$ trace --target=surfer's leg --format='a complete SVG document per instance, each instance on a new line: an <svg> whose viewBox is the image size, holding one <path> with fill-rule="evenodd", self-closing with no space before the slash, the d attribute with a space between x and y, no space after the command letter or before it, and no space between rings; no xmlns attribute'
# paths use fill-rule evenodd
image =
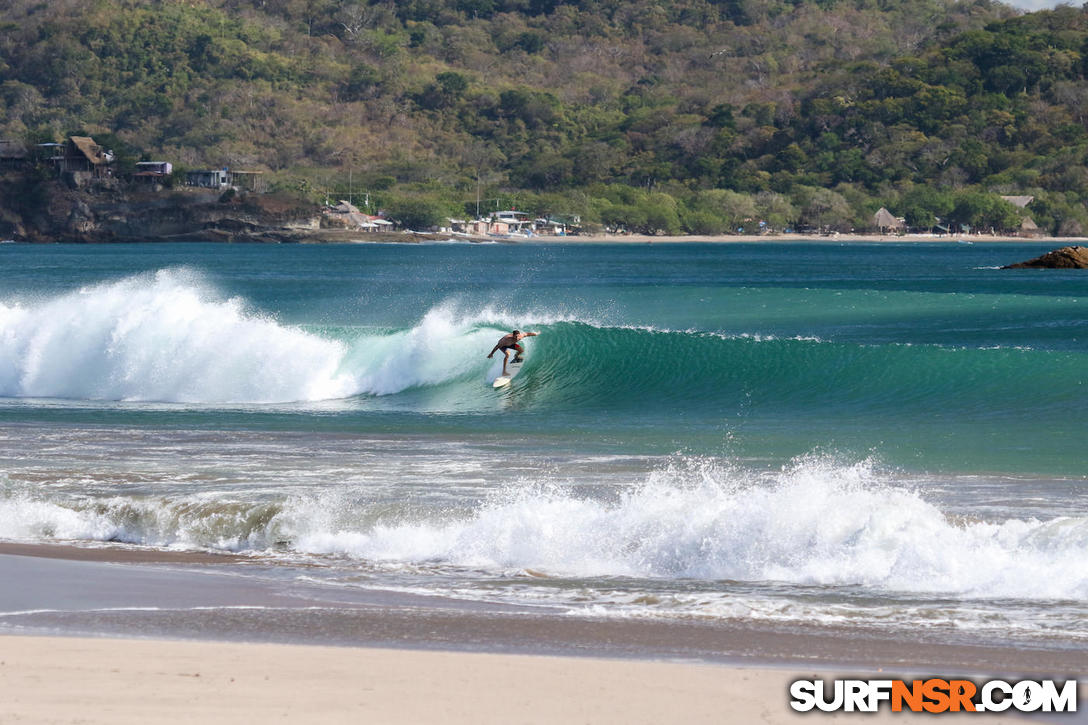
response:
<svg viewBox="0 0 1088 725"><path fill-rule="evenodd" d="M503 368L502 375L506 377L507 373L508 349L504 348L502 351L504 356L503 361Z"/></svg>

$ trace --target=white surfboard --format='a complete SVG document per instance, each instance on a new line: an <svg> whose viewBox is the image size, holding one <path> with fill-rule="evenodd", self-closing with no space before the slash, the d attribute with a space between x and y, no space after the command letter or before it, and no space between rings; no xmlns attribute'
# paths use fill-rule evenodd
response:
<svg viewBox="0 0 1088 725"><path fill-rule="evenodd" d="M507 375L501 375L493 381L493 387L497 389L510 385L513 377L517 375L524 363L525 355L523 354L519 362L514 362L512 358L507 364Z"/></svg>

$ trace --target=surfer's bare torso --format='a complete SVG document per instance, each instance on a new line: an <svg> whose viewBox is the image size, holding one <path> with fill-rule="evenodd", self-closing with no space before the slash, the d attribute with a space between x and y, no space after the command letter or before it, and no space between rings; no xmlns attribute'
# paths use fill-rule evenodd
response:
<svg viewBox="0 0 1088 725"><path fill-rule="evenodd" d="M521 332L517 330L513 330L512 332L502 337L487 356L490 359L496 351L502 351L504 355L502 376L507 375L507 364L509 357L508 351L512 348L515 352L515 360L520 362L520 357L523 352L522 347L517 343L521 340L527 337L535 336L539 333L533 332Z"/></svg>

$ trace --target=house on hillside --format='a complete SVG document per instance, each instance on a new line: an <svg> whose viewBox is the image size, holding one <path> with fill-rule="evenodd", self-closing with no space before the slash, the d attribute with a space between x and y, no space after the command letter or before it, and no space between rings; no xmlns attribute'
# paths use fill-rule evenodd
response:
<svg viewBox="0 0 1088 725"><path fill-rule="evenodd" d="M188 171L186 174L186 184L189 186L214 189L226 189L229 185L228 169L224 168L222 169Z"/></svg>
<svg viewBox="0 0 1088 725"><path fill-rule="evenodd" d="M0 139L0 169L7 168L19 168L25 165L29 162L29 154L25 145L20 141Z"/></svg>
<svg viewBox="0 0 1088 725"><path fill-rule="evenodd" d="M186 184L194 187L225 190L232 187L241 191L250 191L256 193L264 193L267 189L267 183L261 171L233 171L228 168L190 171L186 173Z"/></svg>
<svg viewBox="0 0 1088 725"><path fill-rule="evenodd" d="M137 163L133 175L133 182L152 185L159 184L166 180L173 172L173 168L172 163L163 161L146 161Z"/></svg>
<svg viewBox="0 0 1088 725"><path fill-rule="evenodd" d="M905 221L897 218L893 215L885 208L881 207L875 214L873 218L873 224L879 231L882 234L901 232L906 229Z"/></svg>
<svg viewBox="0 0 1088 725"><path fill-rule="evenodd" d="M137 162L135 166L136 170L135 175L159 176L160 177L167 176L173 173L173 167L171 162L159 161L145 161L141 162Z"/></svg>
<svg viewBox="0 0 1088 725"><path fill-rule="evenodd" d="M58 168L63 157L64 144L53 142L45 142L36 144L33 149L35 162L42 164L47 164Z"/></svg>
<svg viewBox="0 0 1088 725"><path fill-rule="evenodd" d="M267 189L267 183L264 176L264 172L260 171L234 171L228 170L229 184L240 191L249 191L255 193L264 193Z"/></svg>
<svg viewBox="0 0 1088 725"><path fill-rule="evenodd" d="M63 148L63 154L58 157L60 174L70 174L73 180L77 183L86 178L103 178L112 175L111 165L114 160L113 151L104 149L94 141L93 137L71 136Z"/></svg>

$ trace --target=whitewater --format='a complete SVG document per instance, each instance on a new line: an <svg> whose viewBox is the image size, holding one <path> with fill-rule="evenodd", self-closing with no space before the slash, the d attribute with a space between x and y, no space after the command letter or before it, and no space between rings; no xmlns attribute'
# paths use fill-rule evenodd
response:
<svg viewBox="0 0 1088 725"><path fill-rule="evenodd" d="M598 618L743 621L933 632L964 641L1040 641L1078 647L1088 636L1088 323L1084 275L1000 271L1006 256L1031 256L1032 246L810 245L531 246L477 248L470 245L259 248L209 245L37 248L8 245L0 275L0 541L236 554L253 563L248 575L327 586ZM498 338L513 328L536 331L516 386L491 389L502 361L485 357Z"/></svg>
<svg viewBox="0 0 1088 725"><path fill-rule="evenodd" d="M220 296L195 274L184 270L162 270L154 273L86 287L43 301L0 303L0 366L0 394L10 397L218 404L310 402L367 394L386 395L419 385L440 383L466 375L483 366L467 364L471 356L502 328L476 329L483 318L454 320L446 309L433 309L412 329L386 334L353 334L342 340L281 323L248 307L244 298Z"/></svg>

